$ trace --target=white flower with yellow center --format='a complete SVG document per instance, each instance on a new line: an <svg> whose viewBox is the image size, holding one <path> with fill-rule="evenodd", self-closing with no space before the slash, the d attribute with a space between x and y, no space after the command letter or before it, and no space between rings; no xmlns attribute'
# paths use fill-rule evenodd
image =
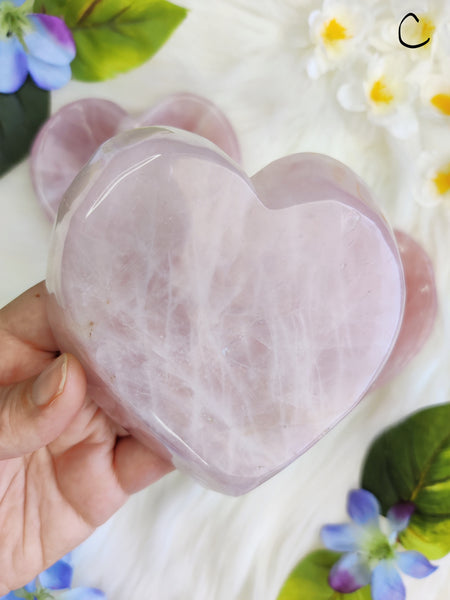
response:
<svg viewBox="0 0 450 600"><path fill-rule="evenodd" d="M375 57L369 63L366 73L355 74L354 80L340 86L337 93L338 100L342 107L349 111L360 112L367 112L368 119L375 124L386 128L395 137L406 140L418 131L418 122L414 106L414 102L417 95L417 87L410 82L408 75L408 62L400 56L395 54L381 57Z"/></svg>
<svg viewBox="0 0 450 600"><path fill-rule="evenodd" d="M413 62L424 61L433 61L438 57L445 55L450 56L450 3L445 0L391 0L386 6L385 13L378 23L374 35L369 42L378 52L390 52L394 50L398 50L407 55Z"/></svg>
<svg viewBox="0 0 450 600"><path fill-rule="evenodd" d="M362 6L360 2L349 0L345 2L337 0L324 0L322 8L311 12L308 20L311 40L314 46L314 51L307 64L307 72L312 79L316 79L327 72L345 66L361 57L361 54L364 50L364 41L367 37L367 33L371 20L371 10L372 2L366 2L366 6Z"/></svg>
<svg viewBox="0 0 450 600"><path fill-rule="evenodd" d="M447 150L443 152L436 149L430 151L423 151L417 162L418 172L421 181L415 188L415 198L418 204L429 207L445 204L450 210L450 151Z"/></svg>
<svg viewBox="0 0 450 600"><path fill-rule="evenodd" d="M442 63L442 66L438 67L434 73L422 78L421 85L421 98L422 106L426 115L444 122L442 123L450 129L450 58L446 64Z"/></svg>

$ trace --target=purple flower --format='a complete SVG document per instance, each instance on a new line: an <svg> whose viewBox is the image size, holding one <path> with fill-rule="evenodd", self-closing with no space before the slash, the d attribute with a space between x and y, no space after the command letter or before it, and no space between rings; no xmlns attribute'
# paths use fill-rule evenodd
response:
<svg viewBox="0 0 450 600"><path fill-rule="evenodd" d="M322 540L326 547L332 550L344 553L330 571L329 584L335 590L342 593L350 593L370 583L373 600L405 600L405 589L399 571L416 578L424 578L437 569L418 551L406 551L400 552L396 549L398 534L406 528L415 509L414 504L409 502L396 504L387 513L389 532L386 536L380 528L380 506L375 496L366 490L352 490L348 497L347 511L353 521L349 524L329 525L324 526L321 531Z"/></svg>
<svg viewBox="0 0 450 600"><path fill-rule="evenodd" d="M21 589L16 591L19 595L14 592L0 598L0 600L16 600L25 596L23 592L31 594L34 599L48 598L53 597L47 593L47 590L66 590L58 594L58 600L107 600L105 595L100 589L85 587L78 587L71 589L73 570L70 561L70 553L46 570Z"/></svg>
<svg viewBox="0 0 450 600"><path fill-rule="evenodd" d="M0 93L12 93L18 90L24 83L29 73L37 86L46 90L51 90L59 88L66 84L71 78L71 71L70 64L76 53L75 44L71 33L64 21L57 17L49 15L31 13L35 0L0 0Z"/></svg>

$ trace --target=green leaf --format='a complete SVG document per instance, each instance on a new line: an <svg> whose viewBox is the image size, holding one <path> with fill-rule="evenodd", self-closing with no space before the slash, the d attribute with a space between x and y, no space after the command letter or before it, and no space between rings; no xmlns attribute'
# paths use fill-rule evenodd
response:
<svg viewBox="0 0 450 600"><path fill-rule="evenodd" d="M409 526L399 537L403 547L420 551L430 559L441 558L450 551L450 403L431 407L416 413L385 432L375 440L368 452L363 468L362 487L372 492L380 501L384 513L394 504L400 501L411 501L415 503L416 508Z"/></svg>
<svg viewBox="0 0 450 600"><path fill-rule="evenodd" d="M28 154L32 143L40 127L47 118L50 110L50 93L39 88L28 78L24 85L14 94L0 94L0 175L2 175L19 162Z"/></svg>
<svg viewBox="0 0 450 600"><path fill-rule="evenodd" d="M33 12L36 13L44 13L51 14L57 16L62 17L68 7L66 6L67 2L66 0L35 0Z"/></svg>
<svg viewBox="0 0 450 600"><path fill-rule="evenodd" d="M97 81L110 78L144 63L160 48L186 16L187 10L164 0L72 0L68 2L60 0L36 0L35 10L62 17L72 32L76 44L77 54L71 65L73 76L77 79L87 81Z"/></svg>
<svg viewBox="0 0 450 600"><path fill-rule="evenodd" d="M306 556L293 570L286 581L277 599L280 600L371 600L370 585L366 586L357 591L350 594L343 594L336 591L331 588L328 583L328 576L331 568L337 561L341 555L337 553L326 550L318 550Z"/></svg>
<svg viewBox="0 0 450 600"><path fill-rule="evenodd" d="M19 589L14 591L14 595L18 598L22 598L25 600L34 600L35 598L35 594L28 592L25 588L21 588Z"/></svg>

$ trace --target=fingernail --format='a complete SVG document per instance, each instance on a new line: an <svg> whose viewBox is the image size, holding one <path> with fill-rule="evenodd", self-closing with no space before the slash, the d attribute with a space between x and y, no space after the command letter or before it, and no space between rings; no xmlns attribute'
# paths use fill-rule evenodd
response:
<svg viewBox="0 0 450 600"><path fill-rule="evenodd" d="M32 388L31 399L36 406L42 407L51 403L63 391L66 379L67 371L67 355L63 354L54 361L46 370L41 373L34 383Z"/></svg>

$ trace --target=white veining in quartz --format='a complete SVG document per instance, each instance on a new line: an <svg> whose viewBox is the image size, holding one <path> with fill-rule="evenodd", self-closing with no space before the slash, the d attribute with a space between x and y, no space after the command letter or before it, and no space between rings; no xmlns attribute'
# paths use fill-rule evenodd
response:
<svg viewBox="0 0 450 600"><path fill-rule="evenodd" d="M119 135L102 146L65 194L53 235L47 281L52 296L51 323L62 348L76 353L87 369L92 396L109 414L137 436L151 445L154 438L167 448L175 465L190 472L206 485L226 493L240 494L254 487L291 462L333 426L360 400L381 370L393 346L401 324L405 294L402 268L392 232L370 203L365 185L348 169L333 159L312 154L294 155L270 165L251 180L218 149L198 136L171 129L145 128ZM306 174L304 190L297 172Z"/></svg>

